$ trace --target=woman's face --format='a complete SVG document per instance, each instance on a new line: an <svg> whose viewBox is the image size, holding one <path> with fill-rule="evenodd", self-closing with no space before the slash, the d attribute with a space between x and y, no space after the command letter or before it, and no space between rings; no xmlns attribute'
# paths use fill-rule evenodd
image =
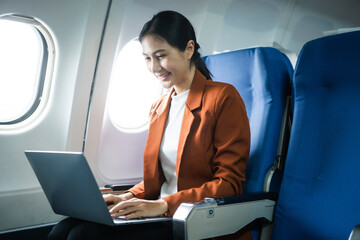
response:
<svg viewBox="0 0 360 240"><path fill-rule="evenodd" d="M142 45L143 53L148 70L154 74L157 77L164 88L170 88L174 86L177 94L178 94L189 89L193 78L191 75L191 57L193 53L193 48L194 42L189 40L188 47L182 52L168 44L167 41L152 35L146 35L142 40Z"/></svg>

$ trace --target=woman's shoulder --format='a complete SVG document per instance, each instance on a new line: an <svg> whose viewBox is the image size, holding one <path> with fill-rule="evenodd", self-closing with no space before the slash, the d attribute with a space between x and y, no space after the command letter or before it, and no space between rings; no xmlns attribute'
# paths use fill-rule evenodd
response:
<svg viewBox="0 0 360 240"><path fill-rule="evenodd" d="M232 85L228 83L221 82L209 80L206 80L204 91L205 95L211 94L210 95L216 94L214 95L221 96L221 95L228 96L239 96L239 94L235 87Z"/></svg>

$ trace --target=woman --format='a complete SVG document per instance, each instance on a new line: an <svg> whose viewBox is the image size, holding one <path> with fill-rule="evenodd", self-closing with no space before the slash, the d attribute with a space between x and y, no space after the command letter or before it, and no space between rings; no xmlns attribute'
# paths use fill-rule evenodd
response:
<svg viewBox="0 0 360 240"><path fill-rule="evenodd" d="M122 216L127 219L165 215L172 216L182 202L192 202L201 200L207 197L223 197L241 194L249 152L250 138L249 125L244 104L239 94L233 86L223 83L214 82L210 80L210 73L202 60L198 51L200 47L196 40L194 29L188 20L182 15L173 11L163 11L154 16L150 21L145 24L139 36L143 51L144 58L148 68L159 80L163 87L171 90L169 94L162 97L154 103L150 112L150 120L148 136L144 152L144 180L122 195L104 195L104 199L109 204L109 211L113 217ZM235 238L247 239L252 238L247 231L241 231ZM102 234L107 236L121 234L112 230L102 228ZM70 235L75 230L71 228Z"/></svg>

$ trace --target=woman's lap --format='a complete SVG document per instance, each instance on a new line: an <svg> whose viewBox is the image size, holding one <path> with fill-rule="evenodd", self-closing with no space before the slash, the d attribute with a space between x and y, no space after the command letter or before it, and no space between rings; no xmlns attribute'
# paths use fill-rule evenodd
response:
<svg viewBox="0 0 360 240"><path fill-rule="evenodd" d="M172 239L172 227L170 222L163 223L163 222L156 223L140 224L129 225L121 226L116 226L112 227L92 222L85 221L72 218L67 218L58 223L53 229L49 235L49 240L80 240L84 239L88 240L109 239L124 239L128 240L133 239Z"/></svg>

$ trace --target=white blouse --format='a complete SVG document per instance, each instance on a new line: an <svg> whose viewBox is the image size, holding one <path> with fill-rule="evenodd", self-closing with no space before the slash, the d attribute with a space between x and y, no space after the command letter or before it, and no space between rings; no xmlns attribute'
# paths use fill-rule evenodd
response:
<svg viewBox="0 0 360 240"><path fill-rule="evenodd" d="M183 116L185 107L185 103L187 99L190 90L189 90L177 95L173 91L170 107L169 113L164 133L161 144L159 155L160 161L166 180L161 187L161 191L160 196L161 198L177 192L176 160L178 148L179 138Z"/></svg>

